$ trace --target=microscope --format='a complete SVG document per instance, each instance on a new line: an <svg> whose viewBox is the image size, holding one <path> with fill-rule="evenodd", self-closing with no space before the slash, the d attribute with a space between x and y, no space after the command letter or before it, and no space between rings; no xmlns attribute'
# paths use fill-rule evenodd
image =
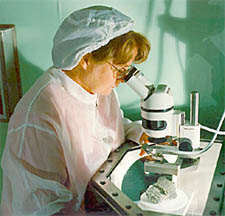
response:
<svg viewBox="0 0 225 216"><path fill-rule="evenodd" d="M179 198L182 202L181 207L175 200L173 207L177 209L177 214L182 215L190 208L190 212L193 213L191 208L198 203L198 199L202 201L203 197L208 196L208 190L211 184L211 178L214 172L214 166L216 161L209 167L210 173L209 178L204 179L209 173L205 172L200 162L200 156L209 149L214 143L218 134L225 135L225 131L220 131L225 117L225 109L216 130L208 128L198 123L198 113L199 95L196 91L191 93L191 102L190 121L185 120L185 112L174 109L174 103L171 89L166 85L153 86L136 67L131 67L123 81L134 90L141 99L141 107L142 129L147 138L145 143L138 145L132 142L127 141L117 149L109 155L109 157L93 177L90 183L98 194L120 215L150 215L161 214L162 210L162 206L158 205L158 211L147 204L148 210L140 204L146 201L142 196L146 191L147 188L152 186L162 175L172 181L175 185L179 194ZM204 129L214 133L212 140L209 142L202 142L200 147L200 129ZM218 157L217 153L224 154L217 145L212 155ZM208 162L208 157L201 157L203 164L210 165L211 161ZM221 171L216 168L216 172L223 182ZM163 208L167 215L169 203L166 203ZM214 191L219 191L212 189L212 196L207 200L211 201L215 196ZM146 155L139 155L140 151L144 151ZM200 208L205 209L204 201ZM197 168L200 172L191 172ZM207 186L201 182L207 180ZM192 180L196 180L197 184L193 184ZM208 211L212 212L211 204Z"/></svg>
<svg viewBox="0 0 225 216"><path fill-rule="evenodd" d="M181 169L193 167L197 168L200 158L198 157L200 149L200 126L198 123L199 97L199 92L191 92L190 99L190 121L185 120L185 112L179 110L175 110L174 107L173 95L171 89L166 85L162 84L157 86L151 85L141 72L136 68L132 66L128 74L125 79L126 84L134 90L141 98L141 107L142 129L144 133L148 136L148 142L143 144L140 148L151 157L151 160L146 160L144 163L144 169L146 176L150 173L156 173L173 175L177 176ZM172 158L172 160L168 160L168 158Z"/></svg>

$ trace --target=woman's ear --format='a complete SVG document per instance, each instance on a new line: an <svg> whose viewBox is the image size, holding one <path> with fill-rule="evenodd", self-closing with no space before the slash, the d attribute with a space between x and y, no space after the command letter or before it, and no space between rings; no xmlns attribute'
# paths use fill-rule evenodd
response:
<svg viewBox="0 0 225 216"><path fill-rule="evenodd" d="M83 56L79 63L81 67L82 67L85 71L90 63L91 54L89 53L87 53L87 54Z"/></svg>

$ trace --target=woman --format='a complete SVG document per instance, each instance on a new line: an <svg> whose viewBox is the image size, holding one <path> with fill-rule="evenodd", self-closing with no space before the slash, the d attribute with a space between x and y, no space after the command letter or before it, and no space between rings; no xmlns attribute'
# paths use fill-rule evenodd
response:
<svg viewBox="0 0 225 216"><path fill-rule="evenodd" d="M133 21L128 17L114 9L101 6L96 6L76 11L66 18L59 28L54 38L52 57L54 66L41 76L34 85L24 96L17 106L10 120L6 145L2 159L3 177L2 209L4 215L14 214L19 215L50 215L57 214L72 215L79 211L88 182L93 175L107 158L109 154L128 139L136 141L140 138L141 129L140 125L123 118L119 106L116 94L113 89L122 82L128 68L133 62L138 63L143 62L147 58L150 48L149 43L145 37L132 31Z"/></svg>

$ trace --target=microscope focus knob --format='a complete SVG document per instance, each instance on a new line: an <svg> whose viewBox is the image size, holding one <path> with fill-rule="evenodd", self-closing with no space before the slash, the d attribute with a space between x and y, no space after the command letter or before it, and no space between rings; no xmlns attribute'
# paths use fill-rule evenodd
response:
<svg viewBox="0 0 225 216"><path fill-rule="evenodd" d="M179 141L179 150L182 151L192 151L193 149L191 140L187 138L180 138Z"/></svg>

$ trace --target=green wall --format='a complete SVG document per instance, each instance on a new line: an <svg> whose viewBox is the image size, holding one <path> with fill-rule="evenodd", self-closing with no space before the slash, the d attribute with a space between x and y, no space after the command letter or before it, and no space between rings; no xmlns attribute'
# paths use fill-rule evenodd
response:
<svg viewBox="0 0 225 216"><path fill-rule="evenodd" d="M208 126L216 126L223 111L225 106L225 47L224 40L225 36L224 25L225 1L217 0L94 0L0 0L0 24L15 24L16 28L20 67L23 92L24 94L37 78L52 64L51 59L51 55L52 40L57 28L65 16L75 10L92 5L101 4L114 7L135 19L135 30L145 34L151 42L152 48L148 61L138 66L153 84L166 83L172 88L176 107L187 111L187 118L189 115L189 93L193 90L199 91L200 95L200 122ZM134 119L139 118L139 99L134 92L125 85L118 86L119 97L121 101L121 105L125 112L125 115ZM1 153L4 146L7 128L7 124L0 123L0 143Z"/></svg>

